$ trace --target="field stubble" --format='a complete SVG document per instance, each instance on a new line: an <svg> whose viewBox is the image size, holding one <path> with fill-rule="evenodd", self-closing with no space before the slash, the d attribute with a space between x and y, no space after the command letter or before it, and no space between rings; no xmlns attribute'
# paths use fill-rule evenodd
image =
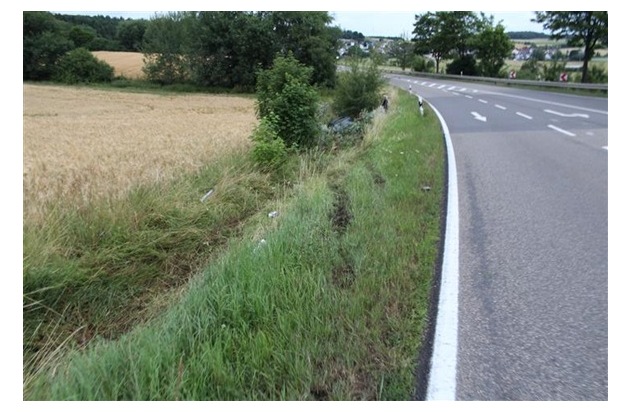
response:
<svg viewBox="0 0 630 412"><path fill-rule="evenodd" d="M214 95L163 95L102 91L87 88L47 86L25 84L23 116L23 193L24 221L36 222L44 216L48 205L64 202L78 206L85 205L97 198L118 197L136 185L157 183L197 169L231 151L247 148L249 144L249 135L257 123L253 100L242 97Z"/></svg>

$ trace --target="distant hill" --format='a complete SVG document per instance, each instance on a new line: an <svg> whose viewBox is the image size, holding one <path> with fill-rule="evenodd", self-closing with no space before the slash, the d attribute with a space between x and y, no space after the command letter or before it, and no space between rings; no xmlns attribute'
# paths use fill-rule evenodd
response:
<svg viewBox="0 0 630 412"><path fill-rule="evenodd" d="M515 40L520 40L541 39L546 39L550 37L550 36L541 32L525 31L516 31L514 32L506 32L510 39Z"/></svg>

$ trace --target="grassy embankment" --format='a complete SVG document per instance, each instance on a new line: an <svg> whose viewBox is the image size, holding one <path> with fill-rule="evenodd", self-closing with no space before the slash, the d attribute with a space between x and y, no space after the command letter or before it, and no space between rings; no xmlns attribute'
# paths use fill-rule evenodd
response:
<svg viewBox="0 0 630 412"><path fill-rule="evenodd" d="M415 100L403 92L394 96L388 116L379 116L360 147L329 153L315 152L292 159L283 176L272 178L256 171L244 153L232 155L200 172L167 184L140 187L122 200L53 216L48 224L31 233L25 224L25 253L37 253L26 244L38 238L42 248L51 240L44 266L25 263L25 291L40 290L25 309L25 346L38 330L67 329L65 346L76 346L66 356L34 362L39 372L29 377L25 399L166 399L171 400L296 399L410 399L414 391L414 372L428 307L428 299L438 249L444 174L443 142L437 119L428 109L424 118L418 116ZM100 326L92 332L112 339L96 337L80 348L73 338L88 324ZM29 308L38 309L49 308L48 329L29 323ZM215 193L204 203L198 201L210 182L215 182ZM206 267L183 286L173 289L197 267ZM267 216L272 209L280 213L275 219ZM38 261L26 254L24 262ZM135 313L137 306L150 313ZM75 323L68 329L67 316ZM50 248L66 251L57 255ZM32 322L44 319L33 315Z"/></svg>

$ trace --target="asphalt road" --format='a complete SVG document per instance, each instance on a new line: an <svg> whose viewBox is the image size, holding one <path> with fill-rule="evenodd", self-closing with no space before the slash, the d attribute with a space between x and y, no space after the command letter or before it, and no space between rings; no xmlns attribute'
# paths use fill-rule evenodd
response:
<svg viewBox="0 0 630 412"><path fill-rule="evenodd" d="M456 364L452 398L458 400L608 400L608 103L606 99L395 75L388 75L391 84L420 95L442 115L449 129L457 170L459 235Z"/></svg>

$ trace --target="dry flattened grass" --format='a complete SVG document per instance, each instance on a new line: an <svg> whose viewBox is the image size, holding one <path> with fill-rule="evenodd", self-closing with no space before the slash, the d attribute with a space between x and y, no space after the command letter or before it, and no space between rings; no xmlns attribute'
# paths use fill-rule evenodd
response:
<svg viewBox="0 0 630 412"><path fill-rule="evenodd" d="M99 59L104 61L114 68L115 76L123 76L129 79L140 79L146 77L142 70L144 64L143 60L144 56L143 53L127 52L99 51L95 51L91 53Z"/></svg>
<svg viewBox="0 0 630 412"><path fill-rule="evenodd" d="M250 143L249 136L257 123L253 99L243 97L199 94L193 95L161 95L94 90L85 88L33 85L24 84L23 129L23 168L24 222L36 220L45 212L46 203L71 202L76 205L85 204L98 197L122 195L134 185L159 182L195 170L232 151L247 148Z"/></svg>

